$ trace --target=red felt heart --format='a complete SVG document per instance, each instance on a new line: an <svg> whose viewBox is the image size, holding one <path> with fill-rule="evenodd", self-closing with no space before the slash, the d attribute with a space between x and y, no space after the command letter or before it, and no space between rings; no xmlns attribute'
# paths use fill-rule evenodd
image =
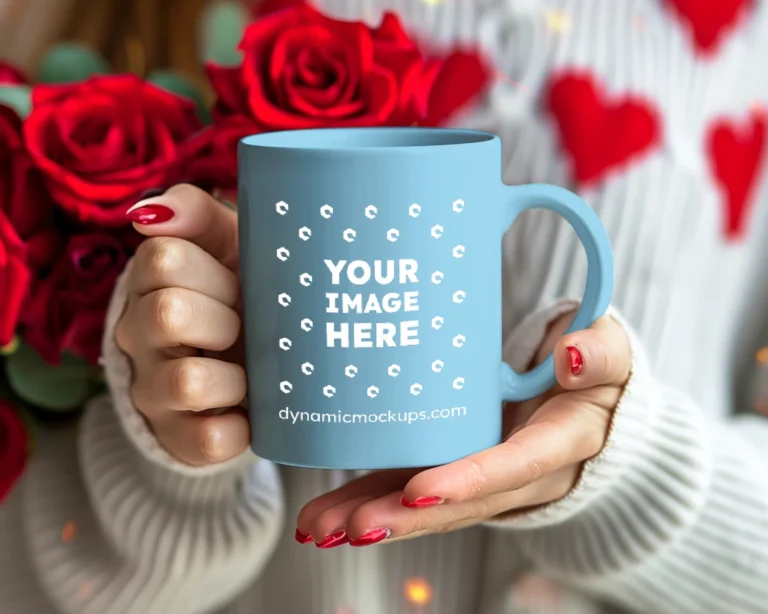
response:
<svg viewBox="0 0 768 614"><path fill-rule="evenodd" d="M661 134L661 122L657 112L650 102L629 96L619 100L610 100L589 73L572 73L557 75L548 89L548 107L555 119L559 130L561 143L571 158L573 175L576 181L584 185L600 180L610 170L622 166L650 149L659 142Z"/></svg>
<svg viewBox="0 0 768 614"><path fill-rule="evenodd" d="M688 25L696 50L706 54L713 53L717 48L722 36L729 30L734 28L736 24L742 16L753 4L753 0L664 0L682 21Z"/></svg>
<svg viewBox="0 0 768 614"><path fill-rule="evenodd" d="M755 108L745 122L738 123L728 120L717 120L710 128L707 140L707 153L714 176L723 193L725 208L724 233L729 240L739 239L744 234L753 190L756 185L763 154L765 150L766 128L766 117L764 111Z"/></svg>

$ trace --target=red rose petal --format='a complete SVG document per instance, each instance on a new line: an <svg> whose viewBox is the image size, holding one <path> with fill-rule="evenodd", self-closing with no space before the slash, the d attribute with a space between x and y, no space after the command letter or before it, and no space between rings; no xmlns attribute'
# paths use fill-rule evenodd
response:
<svg viewBox="0 0 768 614"><path fill-rule="evenodd" d="M206 189L218 188L237 189L237 144L243 137L263 131L247 117L233 116L224 121L207 129L190 140L183 154L184 165L183 174L194 183Z"/></svg>
<svg viewBox="0 0 768 614"><path fill-rule="evenodd" d="M259 0L252 3L252 13L255 18L260 18L271 13L308 5L305 0Z"/></svg>
<svg viewBox="0 0 768 614"><path fill-rule="evenodd" d="M25 426L18 416L17 411L6 399L0 399L0 505L6 499L14 486L23 474L27 462L28 452L28 438Z"/></svg>
<svg viewBox="0 0 768 614"><path fill-rule="evenodd" d="M399 49L418 50L417 46L408 36L399 17L394 12L386 11L382 16L382 20L379 26L372 31L372 35L376 43L392 43L393 46Z"/></svg>
<svg viewBox="0 0 768 614"><path fill-rule="evenodd" d="M445 123L461 108L478 96L486 87L490 79L491 73L488 66L477 53L462 51L455 51L445 59L433 85L427 90L423 90L418 94L423 97L428 97L428 112L423 122L424 126L435 126Z"/></svg>
<svg viewBox="0 0 768 614"><path fill-rule="evenodd" d="M29 288L31 277L26 258L26 247L16 232L7 216L0 210L0 296L4 297L0 311L0 347L9 344L13 337L21 314L21 310Z"/></svg>
<svg viewBox="0 0 768 614"><path fill-rule="evenodd" d="M312 46L300 50L295 59L296 79L310 88L326 88L337 81L336 68L344 63L334 61L330 54L326 53L323 48L319 48Z"/></svg>
<svg viewBox="0 0 768 614"><path fill-rule="evenodd" d="M217 95L217 100L214 110L214 118L221 118L230 114L247 112L247 101L245 93L242 88L240 67L229 67L219 66L208 62L205 67L206 74L211 85Z"/></svg>
<svg viewBox="0 0 768 614"><path fill-rule="evenodd" d="M0 61L0 85L25 85L29 83L28 79L23 73L23 72L14 66L8 63Z"/></svg>
<svg viewBox="0 0 768 614"><path fill-rule="evenodd" d="M383 124L395 110L397 106L397 84L394 75L386 70L375 68L363 86L363 95L366 100L368 115L361 118L361 123L353 125L372 125Z"/></svg>

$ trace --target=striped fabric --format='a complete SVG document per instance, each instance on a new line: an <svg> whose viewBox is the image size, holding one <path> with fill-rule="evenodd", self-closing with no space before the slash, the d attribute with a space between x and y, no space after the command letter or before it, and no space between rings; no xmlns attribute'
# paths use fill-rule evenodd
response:
<svg viewBox="0 0 768 614"><path fill-rule="evenodd" d="M103 354L113 396L92 403L76 435L68 430L42 434L30 473L0 513L0 610L4 614L194 614L212 611L230 614L601 614L615 611L662 614L760 614L768 602L768 425L763 418L731 416L749 408L748 380L768 314L768 216L764 186L743 241L724 240L722 196L712 177L704 146L707 129L717 117L744 118L757 103L768 100L768 5L758 1L715 56L705 60L692 53L685 27L666 10L663 0L445 0L439 3L410 0L324 0L319 4L334 15L377 22L383 9L397 10L412 30L440 44L480 44L498 68L499 82L486 103L460 121L464 125L492 130L503 136L506 183L550 182L572 188L570 166L541 98L553 73L573 67L591 72L616 97L631 93L653 103L664 119L663 145L581 193L602 218L616 249L615 317L632 333L633 371L604 452L586 464L581 481L567 498L533 512L460 532L368 548L322 551L293 542L294 519L303 502L350 479L347 473L277 468L246 456L224 466L195 470L174 461L160 448L129 401L130 367L110 337L125 300L123 283L114 296ZM585 259L572 231L549 213L527 213L504 237L505 359L525 365L553 314L572 303L556 303L557 297L579 297L585 281ZM554 579L557 588L534 591L531 586L548 586L538 573ZM419 606L410 586L431 598ZM72 523L78 528L74 539L61 532Z"/></svg>

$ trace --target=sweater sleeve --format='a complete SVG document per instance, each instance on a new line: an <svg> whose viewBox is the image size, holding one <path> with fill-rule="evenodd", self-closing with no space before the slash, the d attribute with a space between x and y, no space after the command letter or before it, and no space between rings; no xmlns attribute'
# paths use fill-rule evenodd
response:
<svg viewBox="0 0 768 614"><path fill-rule="evenodd" d="M631 611L676 614L756 614L764 611L768 596L768 420L753 416L721 421L710 420L691 399L654 378L638 338L614 309L611 314L629 334L632 351L632 372L614 415L607 442L601 453L586 463L576 486L565 498L528 513L506 517L492 523L516 532L516 541L542 572ZM572 301L562 301L533 315L510 335L505 346L505 358L518 368L529 363L549 323L578 304Z"/></svg>
<svg viewBox="0 0 768 614"><path fill-rule="evenodd" d="M131 404L131 369L128 359L119 349L114 340L115 326L124 308L126 294L124 274L117 286L108 314L102 357L111 396L94 403L87 411L82 424L79 445L85 487L100 528L125 568L152 574L153 581L134 588L146 614L165 614L171 594L178 611L198 612L221 606L251 582L269 558L278 541L283 520L283 497L278 473L273 463L256 459L249 451L228 463L197 469L176 461L160 446L141 416ZM123 573L112 584L121 590L120 579L131 575Z"/></svg>

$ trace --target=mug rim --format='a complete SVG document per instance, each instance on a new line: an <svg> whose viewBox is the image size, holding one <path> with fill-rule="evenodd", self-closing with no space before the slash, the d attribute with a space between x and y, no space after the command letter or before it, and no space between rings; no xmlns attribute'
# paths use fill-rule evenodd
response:
<svg viewBox="0 0 768 614"><path fill-rule="evenodd" d="M415 151L428 151L483 146L498 140L499 136L490 132L472 129L419 127L345 127L343 128L324 128L289 130L260 133L245 136L238 142L243 146L250 148L290 151L348 151L373 153Z"/></svg>

